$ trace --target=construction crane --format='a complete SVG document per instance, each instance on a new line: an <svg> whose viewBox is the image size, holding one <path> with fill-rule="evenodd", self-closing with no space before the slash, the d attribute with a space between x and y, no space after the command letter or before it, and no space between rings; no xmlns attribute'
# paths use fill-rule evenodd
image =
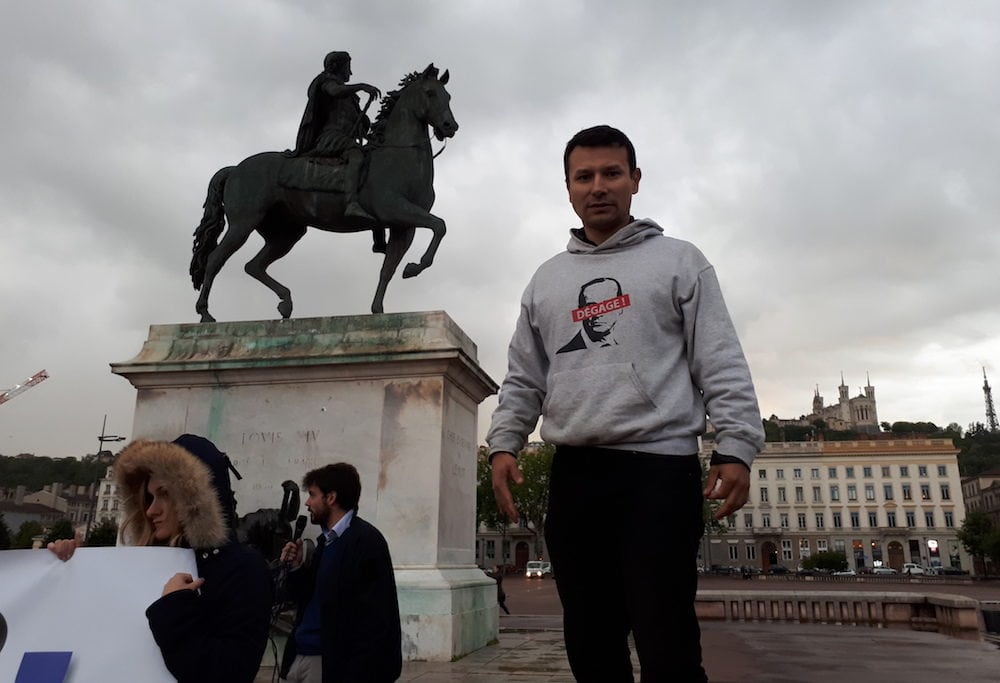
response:
<svg viewBox="0 0 1000 683"><path fill-rule="evenodd" d="M0 404L5 403L21 393L35 386L49 377L48 373L43 369L26 380L22 384L18 384L9 389L0 391Z"/></svg>

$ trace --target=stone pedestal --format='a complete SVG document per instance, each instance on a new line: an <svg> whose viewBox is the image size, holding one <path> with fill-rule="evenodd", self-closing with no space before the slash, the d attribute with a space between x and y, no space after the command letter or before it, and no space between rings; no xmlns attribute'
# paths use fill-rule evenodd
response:
<svg viewBox="0 0 1000 683"><path fill-rule="evenodd" d="M475 345L443 311L384 315L201 324L153 325L140 353L133 360L112 364L112 371L127 378L138 389L132 436L170 440L185 432L206 436L228 454L244 478L234 483L240 514L281 505L283 479L300 483L306 471L330 462L347 461L358 467L363 485L358 514L375 524L387 538L396 571L406 659L449 660L485 645L498 635L496 584L474 565L477 405L498 387L478 366Z"/></svg>

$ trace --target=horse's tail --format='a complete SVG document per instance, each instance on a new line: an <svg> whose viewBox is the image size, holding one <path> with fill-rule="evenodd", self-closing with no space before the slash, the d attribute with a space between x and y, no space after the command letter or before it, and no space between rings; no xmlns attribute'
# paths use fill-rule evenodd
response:
<svg viewBox="0 0 1000 683"><path fill-rule="evenodd" d="M194 232L193 254L189 270L195 290L199 290L203 284L207 262L209 255L217 246L219 237L222 233L226 224L226 219L223 201L223 194L227 178L236 166L229 166L221 169L214 175L209 184L207 195L204 205L204 213L201 222Z"/></svg>

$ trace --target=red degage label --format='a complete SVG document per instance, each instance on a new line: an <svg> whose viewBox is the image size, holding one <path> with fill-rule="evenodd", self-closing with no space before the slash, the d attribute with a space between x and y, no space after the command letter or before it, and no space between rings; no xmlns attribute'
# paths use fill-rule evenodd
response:
<svg viewBox="0 0 1000 683"><path fill-rule="evenodd" d="M627 293L619 296L600 302L587 305L573 310L572 317L574 322L578 322L612 312L630 306L630 297Z"/></svg>

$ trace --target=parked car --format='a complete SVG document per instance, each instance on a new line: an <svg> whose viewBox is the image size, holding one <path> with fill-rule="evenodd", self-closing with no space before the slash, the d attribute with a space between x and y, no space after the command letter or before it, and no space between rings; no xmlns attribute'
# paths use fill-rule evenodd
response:
<svg viewBox="0 0 1000 683"><path fill-rule="evenodd" d="M888 567L883 566L881 567L876 567L871 570L874 575L894 575L898 573L894 568Z"/></svg>
<svg viewBox="0 0 1000 683"><path fill-rule="evenodd" d="M766 571L767 574L789 574L790 570L786 567L780 564L776 564L770 566Z"/></svg>
<svg viewBox="0 0 1000 683"><path fill-rule="evenodd" d="M902 574L913 575L924 575L926 572L923 566L913 563L903 563Z"/></svg>
<svg viewBox="0 0 1000 683"><path fill-rule="evenodd" d="M959 568L950 566L941 566L933 568L933 573L940 576L965 576L969 574L968 570L963 570Z"/></svg>
<svg viewBox="0 0 1000 683"><path fill-rule="evenodd" d="M530 578L534 577L543 578L547 575L551 575L551 563L542 561L530 561L526 563L525 573L525 577Z"/></svg>
<svg viewBox="0 0 1000 683"><path fill-rule="evenodd" d="M832 576L857 576L857 572L851 568L846 569L833 572Z"/></svg>

